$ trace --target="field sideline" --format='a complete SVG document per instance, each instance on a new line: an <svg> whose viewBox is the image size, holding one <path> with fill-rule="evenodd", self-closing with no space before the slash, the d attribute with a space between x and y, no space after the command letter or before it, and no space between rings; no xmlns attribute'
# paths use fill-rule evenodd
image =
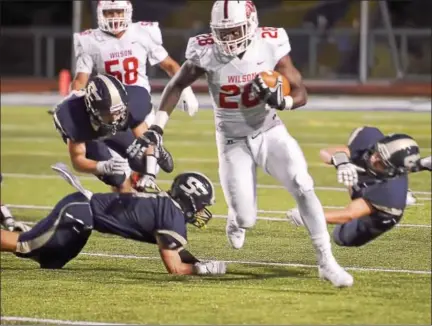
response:
<svg viewBox="0 0 432 326"><path fill-rule="evenodd" d="M87 325L112 324L336 324L431 324L431 177L429 172L410 176L410 186L418 198L418 204L407 209L401 226L363 248L341 248L334 246L335 255L343 266L349 267L355 278L354 288L339 290L318 279L313 252L305 230L295 227L283 220L284 212L296 204L275 180L260 172L258 176L259 218L254 229L248 232L245 247L238 251L230 249L225 238L225 216L227 212L217 175L217 160L212 112L203 109L193 119L180 112L175 113L166 130L165 144L175 157L176 169L172 175L160 173L161 187L166 188L176 173L187 170L198 170L208 175L216 184L216 203L212 211L216 216L205 231L189 227L189 249L199 257L229 261L228 274L222 277L175 277L167 275L155 247L100 234L95 232L81 255L60 271L41 271L34 262L21 260L10 254L1 254L2 324L83 324ZM1 152L3 180L1 201L12 206L12 211L20 220L35 222L44 216L45 211L73 189L50 170L50 165L59 161L69 163L66 149L44 108L1 107ZM431 113L389 112L324 112L298 111L281 114L290 132L299 142L305 153L320 198L325 206L340 207L348 203L348 196L336 181L335 170L319 163L318 151L322 147L345 143L351 130L362 125L374 125L386 132L405 132L417 139L424 155L431 155ZM108 188L92 177L82 177L83 185L94 191L104 191Z"/></svg>

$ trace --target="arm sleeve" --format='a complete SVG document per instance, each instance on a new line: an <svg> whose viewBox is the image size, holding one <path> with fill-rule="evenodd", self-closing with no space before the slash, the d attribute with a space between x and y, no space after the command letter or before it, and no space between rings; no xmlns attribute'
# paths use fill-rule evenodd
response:
<svg viewBox="0 0 432 326"><path fill-rule="evenodd" d="M163 48L163 43L161 31L158 25L158 23L154 22L142 22L140 26L146 30L149 37L149 43L147 44L148 50L148 60L151 66L155 65L159 63L168 57L168 53L164 47Z"/></svg>
<svg viewBox="0 0 432 326"><path fill-rule="evenodd" d="M85 43L82 38L80 34L76 33L74 35L74 50L76 62L76 73L86 73L91 74L93 69L94 64L93 60L91 56L85 48Z"/></svg>
<svg viewBox="0 0 432 326"><path fill-rule="evenodd" d="M280 59L291 52L291 47L289 39L285 29L281 28L277 28L277 38L275 44L275 49L274 54L276 63L277 61L278 63Z"/></svg>
<svg viewBox="0 0 432 326"><path fill-rule="evenodd" d="M164 248L173 250L182 247L187 244L187 242L185 238L176 232L171 230L157 230L156 233Z"/></svg>
<svg viewBox="0 0 432 326"><path fill-rule="evenodd" d="M185 55L185 58L190 61L196 66L203 68L201 64L201 59L200 55L199 46L197 42L197 38L195 37L191 37L188 42Z"/></svg>

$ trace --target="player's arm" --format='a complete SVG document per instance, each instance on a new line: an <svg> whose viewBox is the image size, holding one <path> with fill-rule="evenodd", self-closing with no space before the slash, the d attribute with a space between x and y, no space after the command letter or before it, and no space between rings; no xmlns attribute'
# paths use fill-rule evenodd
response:
<svg viewBox="0 0 432 326"><path fill-rule="evenodd" d="M162 60L159 64L159 67L166 72L169 77L173 77L177 72L180 68L180 66L174 59L169 56L166 57L166 58Z"/></svg>
<svg viewBox="0 0 432 326"><path fill-rule="evenodd" d="M350 157L350 151L348 147L343 145L335 147L321 149L319 154L322 161L327 164L333 164L332 162L332 158L335 153L341 152L346 153L347 156Z"/></svg>
<svg viewBox="0 0 432 326"><path fill-rule="evenodd" d="M197 66L191 61L187 60L181 67L168 83L164 89L161 98L159 108L156 114L154 125L159 127L162 131L163 130L170 116L179 100L184 89L188 87L200 77L205 74L205 70Z"/></svg>
<svg viewBox="0 0 432 326"><path fill-rule="evenodd" d="M17 232L13 232L4 230L0 230L1 233L0 238L1 242L0 243L0 248L2 252L16 252L17 245L18 243L19 233Z"/></svg>
<svg viewBox="0 0 432 326"><path fill-rule="evenodd" d="M76 73L71 85L71 90L80 90L86 86L89 78L94 66L93 60L91 56L88 52L85 45L86 44L84 38L86 36L78 33L74 33L74 49L76 61L75 67Z"/></svg>
<svg viewBox="0 0 432 326"><path fill-rule="evenodd" d="M163 262L168 273L178 275L190 275L194 274L194 265L192 264L182 262L179 252L184 249L181 247L174 250L165 248L159 244L159 250L161 258Z"/></svg>
<svg viewBox="0 0 432 326"><path fill-rule="evenodd" d="M367 201L363 198L359 198L354 200L348 204L345 208L336 210L325 210L325 217L328 224L341 224L366 216L370 215L376 212L375 208Z"/></svg>
<svg viewBox="0 0 432 326"><path fill-rule="evenodd" d="M85 88L90 77L90 74L88 73L81 72L77 72L72 82L71 86L71 90L79 90Z"/></svg>
<svg viewBox="0 0 432 326"><path fill-rule="evenodd" d="M97 174L97 161L91 160L86 157L86 147L85 143L79 143L69 140L68 141L68 148L71 161L73 167L76 171L84 173L90 173Z"/></svg>
<svg viewBox="0 0 432 326"><path fill-rule="evenodd" d="M290 56L287 54L280 59L276 65L275 70L285 76L290 83L291 89L292 105L289 109L295 109L305 105L307 101L307 91L303 81L301 73L297 70L292 61ZM287 103L288 108L291 103Z"/></svg>
<svg viewBox="0 0 432 326"><path fill-rule="evenodd" d="M196 275L213 274L211 275L220 274L225 274L226 270L226 266L224 262L210 261L212 262L201 262L182 246L187 242L184 238L172 231L161 230L156 232L156 238L161 258L168 272L168 273L176 275L191 275L198 274Z"/></svg>

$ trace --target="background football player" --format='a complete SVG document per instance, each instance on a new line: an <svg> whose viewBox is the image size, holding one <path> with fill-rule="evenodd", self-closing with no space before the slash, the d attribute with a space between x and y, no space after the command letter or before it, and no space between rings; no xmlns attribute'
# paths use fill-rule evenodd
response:
<svg viewBox="0 0 432 326"><path fill-rule="evenodd" d="M97 11L98 28L74 34L74 46L76 58L76 74L71 86L74 91L85 87L91 74L94 70L99 73L106 73L114 76L127 85L133 85L143 87L150 93L150 86L146 71L147 60L152 66L158 64L169 76L173 76L180 68L178 63L171 58L163 46L162 35L157 22L132 22L133 7L130 1L98 1ZM190 86L183 91L180 102L180 107L191 115L195 114L198 109L198 102L191 88Z"/></svg>
<svg viewBox="0 0 432 326"><path fill-rule="evenodd" d="M127 150L132 144L136 137L141 136L146 128L145 123L146 112L142 106L147 92L143 92L143 88L132 86L125 86L117 79L110 75L99 74L91 78L84 90L73 93L58 105L53 116L55 125L67 145L72 165L76 171L94 174L103 182L115 188L116 191L125 192L132 191L130 180L131 169L144 174L140 182L154 188L154 180L157 170L158 163L167 172L171 172L173 168L171 156L163 157L162 164L159 155L161 145L157 148L149 147L145 159L127 159Z"/></svg>
<svg viewBox="0 0 432 326"><path fill-rule="evenodd" d="M360 127L355 130L350 137L347 146L322 149L320 155L323 161L328 164L333 164L337 169L338 181L347 186L352 200L344 209L336 210L326 210L325 215L328 224L337 224L333 234L334 241L340 246L362 246L388 231L401 221L406 205L408 185L408 173L426 170L431 170L431 156L421 159L419 147L415 140L406 134L393 134L385 137L379 129L373 127ZM292 209L287 214L288 218L296 225L303 225L302 214L296 209Z"/></svg>
<svg viewBox="0 0 432 326"><path fill-rule="evenodd" d="M228 218L226 230L229 242L233 248L240 249L244 243L246 230L254 226L257 218L257 167L262 167L264 171L279 180L294 197L302 213L317 255L320 276L339 287L350 286L354 283L352 276L339 266L331 251L331 244L322 206L314 191L313 181L307 169L307 163L297 142L289 133L277 114L277 110L291 110L304 105L307 100L307 94L301 75L294 66L290 57L291 46L285 30L281 28L259 28L256 9L252 1L220 1L215 2L212 9L210 26L213 34L200 35L190 38L186 52L187 60L165 88L154 124L146 134L156 141L160 140L166 123L177 102L182 91L200 77L206 75L215 113L216 136L219 159L219 177L228 207ZM288 79L292 89L291 95L281 98L282 79L278 79L276 88L270 89L258 73L268 70L275 70Z"/></svg>
<svg viewBox="0 0 432 326"><path fill-rule="evenodd" d="M193 172L179 174L174 180L169 191L165 192L127 194L105 193L93 194L82 187L78 179L70 173L65 165L58 163L52 167L80 192L68 195L60 200L49 215L40 221L29 231L21 233L1 230L1 251L13 252L18 257L29 258L38 262L41 268L56 269L61 268L81 252L93 230L118 236L136 241L158 245L161 258L168 272L172 274L184 275L195 274L225 274L227 264L217 261L201 262L183 247L187 244L187 222L202 228L213 217L206 207L211 206L214 201L214 189L210 180L202 174ZM105 207L110 207L109 212Z"/></svg>

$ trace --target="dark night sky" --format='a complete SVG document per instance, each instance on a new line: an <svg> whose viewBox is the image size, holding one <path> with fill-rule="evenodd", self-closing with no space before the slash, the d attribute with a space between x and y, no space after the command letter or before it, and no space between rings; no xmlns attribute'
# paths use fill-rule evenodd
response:
<svg viewBox="0 0 432 326"><path fill-rule="evenodd" d="M1 1L1 26L28 26L32 25L45 26L57 25L58 26L67 26L71 25L71 21L72 1Z"/></svg>

